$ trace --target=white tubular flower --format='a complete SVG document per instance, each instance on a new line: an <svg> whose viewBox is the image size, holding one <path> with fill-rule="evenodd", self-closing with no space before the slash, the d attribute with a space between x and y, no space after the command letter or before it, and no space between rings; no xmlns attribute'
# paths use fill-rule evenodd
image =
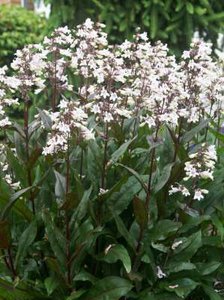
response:
<svg viewBox="0 0 224 300"><path fill-rule="evenodd" d="M218 161L217 160L217 155L215 145L211 145L209 146L208 146L207 150L204 155L206 156L204 157L208 160Z"/></svg>
<svg viewBox="0 0 224 300"><path fill-rule="evenodd" d="M160 280L161 279L167 276L162 270L159 265L158 267L157 265L157 276Z"/></svg>
<svg viewBox="0 0 224 300"><path fill-rule="evenodd" d="M184 169L186 173L187 177L183 179L185 180L189 180L190 178L207 179L213 180L213 171L215 167L215 163L217 159L217 155L216 153L215 146L213 145L207 146L203 144L201 149L197 152L190 155L191 161L185 163L185 167Z"/></svg>
<svg viewBox="0 0 224 300"><path fill-rule="evenodd" d="M181 239L180 241L174 242L171 247L172 250L175 250L178 246L182 244L183 242Z"/></svg>
<svg viewBox="0 0 224 300"><path fill-rule="evenodd" d="M194 178L198 176L199 174L197 170L197 169L194 164L191 163L193 162L187 162L185 163L185 167L184 169L186 173L187 177L184 178L185 181L189 179L190 178Z"/></svg>
<svg viewBox="0 0 224 300"><path fill-rule="evenodd" d="M0 146L0 160L1 158L0 164L0 168L3 174L3 178L8 185L14 190L19 190L17 189L21 188L20 181L15 181L15 180L11 171L10 168L9 164L6 162L6 158L5 154L6 148L2 143Z"/></svg>
<svg viewBox="0 0 224 300"><path fill-rule="evenodd" d="M204 189L196 189L194 194L194 198L195 200L199 200L200 201L202 199L204 199L204 194L208 194L208 190Z"/></svg>
<svg viewBox="0 0 224 300"><path fill-rule="evenodd" d="M51 155L55 154L59 152L63 152L67 151L69 139L75 136L84 140L94 139L94 133L86 127L86 123L88 115L80 108L76 107L76 103L73 101L68 101L62 100L59 104L60 111L49 114L52 122L52 131L49 135L49 139L48 139L46 147L44 147L43 152L44 155Z"/></svg>
<svg viewBox="0 0 224 300"><path fill-rule="evenodd" d="M200 177L203 179L209 179L214 180L213 173L211 170L207 170L200 172Z"/></svg>
<svg viewBox="0 0 224 300"><path fill-rule="evenodd" d="M179 185L175 186L172 185L170 190L169 191L169 195L172 195L178 192L181 192L183 196L188 197L186 196L190 196L190 192L189 191L185 186L178 184Z"/></svg>
<svg viewBox="0 0 224 300"><path fill-rule="evenodd" d="M175 289L179 287L179 285L177 284L175 285L170 285L169 288L171 289Z"/></svg>
<svg viewBox="0 0 224 300"><path fill-rule="evenodd" d="M6 126L10 126L12 124L11 121L10 122L8 117L6 117L0 120L0 128L5 128Z"/></svg>
<svg viewBox="0 0 224 300"><path fill-rule="evenodd" d="M215 167L215 163L217 159L216 149L214 145L208 145L202 144L201 148L195 153L190 154L191 161L186 162L184 169L187 176L182 179L185 181L190 181L194 183L190 191L183 185L177 183L177 187L172 185L168 195L171 195L175 193L180 192L185 196L189 196L193 193L193 199L201 201L207 193L208 195L208 190L199 188L197 186L200 182L200 180L214 180L213 173Z"/></svg>
<svg viewBox="0 0 224 300"><path fill-rule="evenodd" d="M176 194L174 193L180 192L180 188L179 187L175 187L172 185L170 190L169 191L169 195Z"/></svg>

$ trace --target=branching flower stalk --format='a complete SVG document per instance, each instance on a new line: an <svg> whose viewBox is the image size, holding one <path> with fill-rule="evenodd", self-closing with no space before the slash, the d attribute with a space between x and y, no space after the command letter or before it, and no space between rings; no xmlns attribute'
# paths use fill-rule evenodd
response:
<svg viewBox="0 0 224 300"><path fill-rule="evenodd" d="M10 246L7 250L7 251L9 262L7 265L9 265L12 273L13 275L14 280L17 276L17 273L15 268L14 265L13 257L12 255L11 248Z"/></svg>
<svg viewBox="0 0 224 300"><path fill-rule="evenodd" d="M70 222L70 212L66 208L65 214L66 234L66 246L67 266L67 281L69 286L71 286L72 281L71 272L71 256L70 245L71 241ZM66 165L66 179L65 196L65 200L68 198L70 186L70 148L69 135L67 141L68 146L67 147L67 151L65 155Z"/></svg>
<svg viewBox="0 0 224 300"><path fill-rule="evenodd" d="M7 137L0 149L0 170L3 200L16 198L18 189L22 196L21 202L9 202L8 210L19 215L14 222L20 222L24 213L25 224L29 224L28 231L22 229L23 240L29 241L21 255L21 246L17 240L12 250L2 246L5 264L14 279L23 272L37 274L37 282L48 292L48 279L52 273L57 282L59 274L52 269L41 279L38 273L42 262L56 259L65 276L66 286L52 285L54 289L49 297L68 297L68 292L80 286L73 277L77 274L79 279L87 273L89 282L96 282L96 292L101 280L112 280L103 266L110 263L116 264L117 277L124 274L126 284L130 278L125 298L131 289L134 296L140 285L145 289L157 288L160 279L170 276L167 271L174 250L191 237L178 229L182 220L178 213L188 214L189 205L200 213L199 203L194 200L203 200L209 192L209 182L215 178L213 174L217 160L216 150L212 142L214 138L212 131L219 131L224 111L224 77L222 69L211 56L211 45L198 39L193 41L189 50L184 52L180 60L169 54L168 47L160 42L151 44L146 33L137 32L133 41L125 41L119 45L110 45L103 29L105 25L88 20L71 30L66 27L58 28L40 44L28 46L18 51L12 64L12 71L9 75L7 68L0 68L0 130L7 131ZM156 255L154 269L156 279L144 279L136 289L132 289L132 275L149 264L144 245L147 230L159 231L156 227L160 221L177 229L168 232L165 240L159 237L157 245L149 239L148 246ZM15 124L9 113L9 108L20 103L24 106L23 128ZM38 93L38 99L52 102L46 104L46 110L39 110L31 127L32 116L30 106ZM158 196L167 213L169 220L157 216L151 201ZM57 166L58 177L43 175L46 165ZM74 191L76 215L66 207ZM131 173L127 179L116 165L120 161ZM15 146L17 135L13 136L12 130L16 130L22 140L21 151ZM113 250L126 258L123 264L117 263ZM166 293L175 292L177 287L176 283L166 286ZM148 155L147 135L152 136L152 148ZM171 148L175 151L164 159L160 154ZM177 161L182 169L179 178L174 173ZM36 247L41 255L34 258L30 253ZM199 131L200 124L209 120L211 124ZM57 223L61 208L65 207L62 221ZM24 188L37 185L39 189L24 192ZM198 241L207 229L202 230L199 223ZM32 222L32 212L38 220L42 218L44 222ZM91 298L92 294L87 291L80 297ZM135 201L132 211L131 200L139 197L139 202ZM54 227L58 227L58 236L53 235ZM79 161L71 167L73 156ZM73 220L71 216L75 218L75 234L73 235ZM214 124L218 124L218 128L207 130ZM78 267L73 271L76 258ZM136 225L140 228L136 237ZM73 254L73 245L78 246ZM18 210L17 203L24 209ZM194 255L195 261L201 255ZM170 135L163 131L168 128ZM91 271L95 278L88 275ZM12 257L16 252L16 261ZM61 246L61 239L66 242ZM182 138L186 132L187 139ZM169 216L170 204L172 212ZM136 138L133 144L133 134ZM98 154L94 149L100 149ZM45 214L50 216L49 221Z"/></svg>
<svg viewBox="0 0 224 300"><path fill-rule="evenodd" d="M9 271L10 272L11 272L13 280L17 277L17 273L15 268L14 265L13 259L11 251L11 250L10 246L6 251L2 250L1 253L2 251L2 256L4 260L5 265Z"/></svg>
<svg viewBox="0 0 224 300"><path fill-rule="evenodd" d="M107 154L108 138L109 138L108 135L108 124L106 121L105 126L103 139L104 141L103 159L102 170L101 187L104 191L106 188L106 174L107 158Z"/></svg>
<svg viewBox="0 0 224 300"><path fill-rule="evenodd" d="M148 215L148 222L150 219L150 215L149 208L151 196L152 188L151 186L155 160L156 149L157 148L153 147L150 158L149 163L149 176L148 180L146 197L145 204L145 208ZM144 236L145 228L141 227L140 228L139 235L135 252L136 253L135 256L133 266L133 271L136 272L137 272L138 268L140 267L139 256L141 254L142 246L142 240ZM160 124L158 121L157 124L155 133L155 137L153 138L153 142L156 143L158 138L158 134L160 126Z"/></svg>
<svg viewBox="0 0 224 300"><path fill-rule="evenodd" d="M168 126L168 129L172 139L174 140L174 151L173 162L175 162L177 157L178 151L180 146L180 142L182 129L183 122L182 118L180 118L177 127L176 125L176 129L175 132L172 132L172 128L171 130Z"/></svg>
<svg viewBox="0 0 224 300"><path fill-rule="evenodd" d="M33 182L32 181L32 171L30 168L30 163L29 165L30 160L29 147L29 105L30 107L29 99L25 98L24 103L24 123L25 141L26 154L27 162L27 175L28 185L31 186L32 186ZM31 200L33 214L35 215L35 209L34 196L32 190L30 192L30 202Z"/></svg>
<svg viewBox="0 0 224 300"><path fill-rule="evenodd" d="M17 51L17 57L12 65L14 69L18 69L18 79L21 83L20 84L20 88L22 100L24 101L24 126L25 142L26 160L27 178L28 186L32 186L33 182L32 177L32 171L30 165L30 160L29 141L30 137L29 136L29 109L31 104L30 101L28 93L31 88L34 78L30 69L30 63L32 59L31 52L29 47L27 47L20 51ZM32 207L33 214L35 214L35 205L34 200L35 202L33 191L32 193L32 189L29 193L30 193L30 200Z"/></svg>

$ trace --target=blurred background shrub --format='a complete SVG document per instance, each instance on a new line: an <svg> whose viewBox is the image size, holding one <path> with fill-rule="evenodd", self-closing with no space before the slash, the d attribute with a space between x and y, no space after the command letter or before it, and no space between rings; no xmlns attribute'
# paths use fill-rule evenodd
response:
<svg viewBox="0 0 224 300"><path fill-rule="evenodd" d="M17 5L1 5L0 8L0 66L10 63L17 49L21 49L25 45L32 43L37 43L42 39L46 26L46 22L45 18L33 12L21 7Z"/></svg>
<svg viewBox="0 0 224 300"><path fill-rule="evenodd" d="M109 34L110 42L120 42L126 38L130 39L135 31L136 27L141 27L143 31L147 31L151 40L155 41L159 39L168 44L171 49L176 55L180 55L183 49L187 48L193 36L194 32L198 31L200 35L206 40L210 39L216 48L217 46L217 40L219 32L223 32L224 28L224 1L210 0L200 0L196 1L192 0L140 0L136 1L128 0L124 1L116 0L106 0L102 1L98 0L45 0L45 3L51 4L51 13L49 26L52 28L62 25L66 25L73 26L82 22L88 17L94 20L98 20L106 24L106 29Z"/></svg>

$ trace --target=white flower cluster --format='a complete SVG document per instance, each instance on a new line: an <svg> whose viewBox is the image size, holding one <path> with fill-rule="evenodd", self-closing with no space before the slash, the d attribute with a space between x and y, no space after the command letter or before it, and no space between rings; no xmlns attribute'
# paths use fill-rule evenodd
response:
<svg viewBox="0 0 224 300"><path fill-rule="evenodd" d="M13 178L13 174L12 174L8 163L6 162L5 155L6 148L4 144L0 144L0 168L3 175L3 177L2 177L9 186L14 190L20 189L21 188L20 183L19 181L15 182L14 182ZM12 148L11 150L13 150Z"/></svg>
<svg viewBox="0 0 224 300"><path fill-rule="evenodd" d="M0 128L3 128L12 124L8 117L6 113L7 106L8 107L14 105L18 105L18 99L13 98L12 95L19 85L19 81L14 77L12 76L10 77L6 75L7 69L7 67L4 67L0 68Z"/></svg>
<svg viewBox="0 0 224 300"><path fill-rule="evenodd" d="M203 144L200 150L195 153L189 155L190 161L187 161L184 168L186 175L183 179L185 182L191 180L192 192L194 192L193 200L199 200L203 199L205 194L208 194L208 190L199 188L196 187L198 183L201 179L208 179L213 180L213 172L215 167L215 163L217 160L217 156L215 146L213 145L205 146L207 145ZM190 190L183 185L179 184L175 186L171 186L169 193L171 195L175 193L180 192L186 197L191 195Z"/></svg>
<svg viewBox="0 0 224 300"><path fill-rule="evenodd" d="M91 130L87 129L86 123L88 115L80 108L76 107L74 101L70 101L62 100L59 105L60 111L58 112L51 112L49 115L51 119L52 123L52 131L49 136L46 147L44 147L43 154L46 155L51 155L61 151L61 152L65 152L68 148L69 140L75 136L77 140L83 139L86 140L94 139L94 135Z"/></svg>
<svg viewBox="0 0 224 300"><path fill-rule="evenodd" d="M191 49L188 51L184 51L180 65L181 66L182 80L185 86L185 93L186 97L182 103L182 114L187 118L188 122L198 122L201 116L208 115L211 117L215 117L217 113L219 114L221 109L223 111L223 87L224 79L222 70L220 66L211 59L211 44L203 42L199 40L194 40L191 45Z"/></svg>
<svg viewBox="0 0 224 300"><path fill-rule="evenodd" d="M159 265L158 267L157 265L157 274L156 274L159 280L160 279L167 277L167 276L162 270Z"/></svg>
<svg viewBox="0 0 224 300"><path fill-rule="evenodd" d="M222 69L211 57L211 45L198 40L192 42L190 50L183 53L181 60L177 62L174 56L169 55L167 46L159 42L153 45L148 41L147 34L137 32L133 42L125 40L121 45L109 45L107 38L107 34L103 31L104 25L87 19L83 24L78 26L73 30L63 27L56 29L49 38L45 38L43 44L30 45L21 50L18 50L12 65L14 76L6 76L4 69L0 73L0 82L7 86L6 90L0 91L0 104L8 99L8 92L17 90L20 98L28 101L29 92L42 93L51 104L51 109L56 115L50 113L52 118L61 118L60 108L64 112L58 102L65 96L74 102L74 107L85 112L87 118L93 115L96 121L102 123L123 122L124 118L138 118L141 126L158 127L162 124L167 124L171 126L177 126L180 118L189 123L196 123L201 118L209 116L214 119L218 119L224 108L223 88L224 78ZM54 143L57 147L52 146L53 152L57 149L65 150L64 135L56 136L53 132L46 149L50 147L50 141ZM10 124L10 120L5 115L0 123L0 127ZM0 106L0 115L4 109Z"/></svg>

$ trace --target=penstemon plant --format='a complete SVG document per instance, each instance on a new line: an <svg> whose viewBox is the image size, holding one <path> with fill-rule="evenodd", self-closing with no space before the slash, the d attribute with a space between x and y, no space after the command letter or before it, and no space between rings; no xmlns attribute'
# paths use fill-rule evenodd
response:
<svg viewBox="0 0 224 300"><path fill-rule="evenodd" d="M6 66L0 69L0 120L1 138L0 161L1 172L0 187L0 294L3 299L101 300L224 299L223 246L224 231L223 144L222 124L224 107L223 88L224 79L222 64L211 57L211 45L200 40L193 40L190 50L184 52L180 60L169 54L167 46L159 42L153 45L148 41L147 34L136 30L133 42L125 41L119 45L109 45L103 24L95 24L89 19L72 31L66 27L57 29L39 45L30 45L16 52L9 76ZM17 122L11 117L10 110L15 110L19 105L23 111L23 118Z"/></svg>

